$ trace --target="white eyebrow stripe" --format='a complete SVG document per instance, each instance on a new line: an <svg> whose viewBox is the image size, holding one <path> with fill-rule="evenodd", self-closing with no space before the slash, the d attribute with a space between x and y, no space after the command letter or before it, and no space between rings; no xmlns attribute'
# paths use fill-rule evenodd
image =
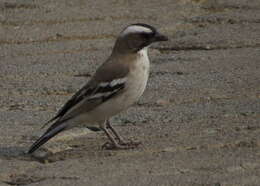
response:
<svg viewBox="0 0 260 186"><path fill-rule="evenodd" d="M122 32L122 35L126 35L130 33L139 33L143 32L148 33L152 33L153 31L149 28L143 26L137 25L133 25L128 27Z"/></svg>

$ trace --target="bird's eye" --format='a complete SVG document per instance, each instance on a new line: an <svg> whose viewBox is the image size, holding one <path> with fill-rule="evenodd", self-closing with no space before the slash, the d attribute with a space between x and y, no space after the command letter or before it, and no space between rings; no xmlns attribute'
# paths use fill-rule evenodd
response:
<svg viewBox="0 0 260 186"><path fill-rule="evenodd" d="M142 33L140 34L142 38L147 39L149 39L153 37L154 33Z"/></svg>

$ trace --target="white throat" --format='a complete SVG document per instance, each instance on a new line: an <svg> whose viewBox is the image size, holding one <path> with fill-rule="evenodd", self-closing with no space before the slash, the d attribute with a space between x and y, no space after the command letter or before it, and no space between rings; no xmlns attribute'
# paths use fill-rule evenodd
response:
<svg viewBox="0 0 260 186"><path fill-rule="evenodd" d="M139 51L137 53L142 56L145 57L149 58L148 57L148 50L149 46L145 47Z"/></svg>
<svg viewBox="0 0 260 186"><path fill-rule="evenodd" d="M144 47L143 49L137 52L137 53L139 56L139 62L137 64L142 66L143 70L144 68L146 72L147 71L146 73L149 73L150 61L149 62L148 51L148 47Z"/></svg>

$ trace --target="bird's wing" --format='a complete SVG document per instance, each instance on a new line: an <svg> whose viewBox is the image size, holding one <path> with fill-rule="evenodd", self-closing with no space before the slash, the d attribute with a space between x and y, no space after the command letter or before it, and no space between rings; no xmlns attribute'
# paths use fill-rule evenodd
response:
<svg viewBox="0 0 260 186"><path fill-rule="evenodd" d="M92 80L88 83L69 99L65 105L61 108L55 116L46 123L45 123L43 127L52 122L56 120L61 120L73 117L80 113L75 111L82 110L83 112L87 112L106 101L110 98L116 95L124 89L127 79L126 77L128 73L128 68L124 65L119 64L115 66L115 63L107 62L102 65L97 71ZM55 126L51 126L51 128Z"/></svg>
<svg viewBox="0 0 260 186"><path fill-rule="evenodd" d="M66 121L70 120L83 112L89 111L106 101L110 98L118 94L124 89L125 85L125 78L121 79L117 79L109 82L103 82L96 84L93 86L88 85L79 90L61 109L54 118L52 118L49 122L56 120L47 130L29 149L28 153L32 153L45 143L50 139L67 128Z"/></svg>
<svg viewBox="0 0 260 186"><path fill-rule="evenodd" d="M47 130L29 149L28 153L32 153L45 143L50 139L59 133L67 129L67 121L75 117L83 112L87 112L91 110L97 106L105 102L109 99L119 94L124 90L127 79L128 68L121 67L118 64L116 69L113 64L105 64L100 67L93 78L89 83L79 90L58 112L55 117L52 118L47 124L53 121L55 121Z"/></svg>
<svg viewBox="0 0 260 186"><path fill-rule="evenodd" d="M59 118L60 118L65 115L66 112L75 105L81 100L83 99L85 93L85 95L86 95L90 94L89 95L93 92L94 92L92 87L91 89L88 84L82 88L71 97L63 106L57 113L57 114L42 126L43 129L45 126Z"/></svg>

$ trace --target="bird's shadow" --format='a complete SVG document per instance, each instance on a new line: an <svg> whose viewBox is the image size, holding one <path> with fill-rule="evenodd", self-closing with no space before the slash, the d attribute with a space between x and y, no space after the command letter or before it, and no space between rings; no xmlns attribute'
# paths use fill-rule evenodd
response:
<svg viewBox="0 0 260 186"><path fill-rule="evenodd" d="M26 150L28 150L24 147L17 146L14 146L10 147L0 147L0 157L3 158L9 157L10 158L15 158L26 154Z"/></svg>
<svg viewBox="0 0 260 186"><path fill-rule="evenodd" d="M64 160L64 154L68 152L67 151L63 151L56 153L49 152L48 150L43 148L32 154L27 154L28 148L24 147L16 146L12 146L14 147L0 147L0 159L6 160L10 160L10 161L14 160L29 161L37 161L37 162L45 164L46 163L50 163L62 160Z"/></svg>
<svg viewBox="0 0 260 186"><path fill-rule="evenodd" d="M8 147L0 147L0 159L11 160L25 160L29 161L32 160L31 154L30 156L27 152L27 149L28 151L27 147L15 146L12 146Z"/></svg>

